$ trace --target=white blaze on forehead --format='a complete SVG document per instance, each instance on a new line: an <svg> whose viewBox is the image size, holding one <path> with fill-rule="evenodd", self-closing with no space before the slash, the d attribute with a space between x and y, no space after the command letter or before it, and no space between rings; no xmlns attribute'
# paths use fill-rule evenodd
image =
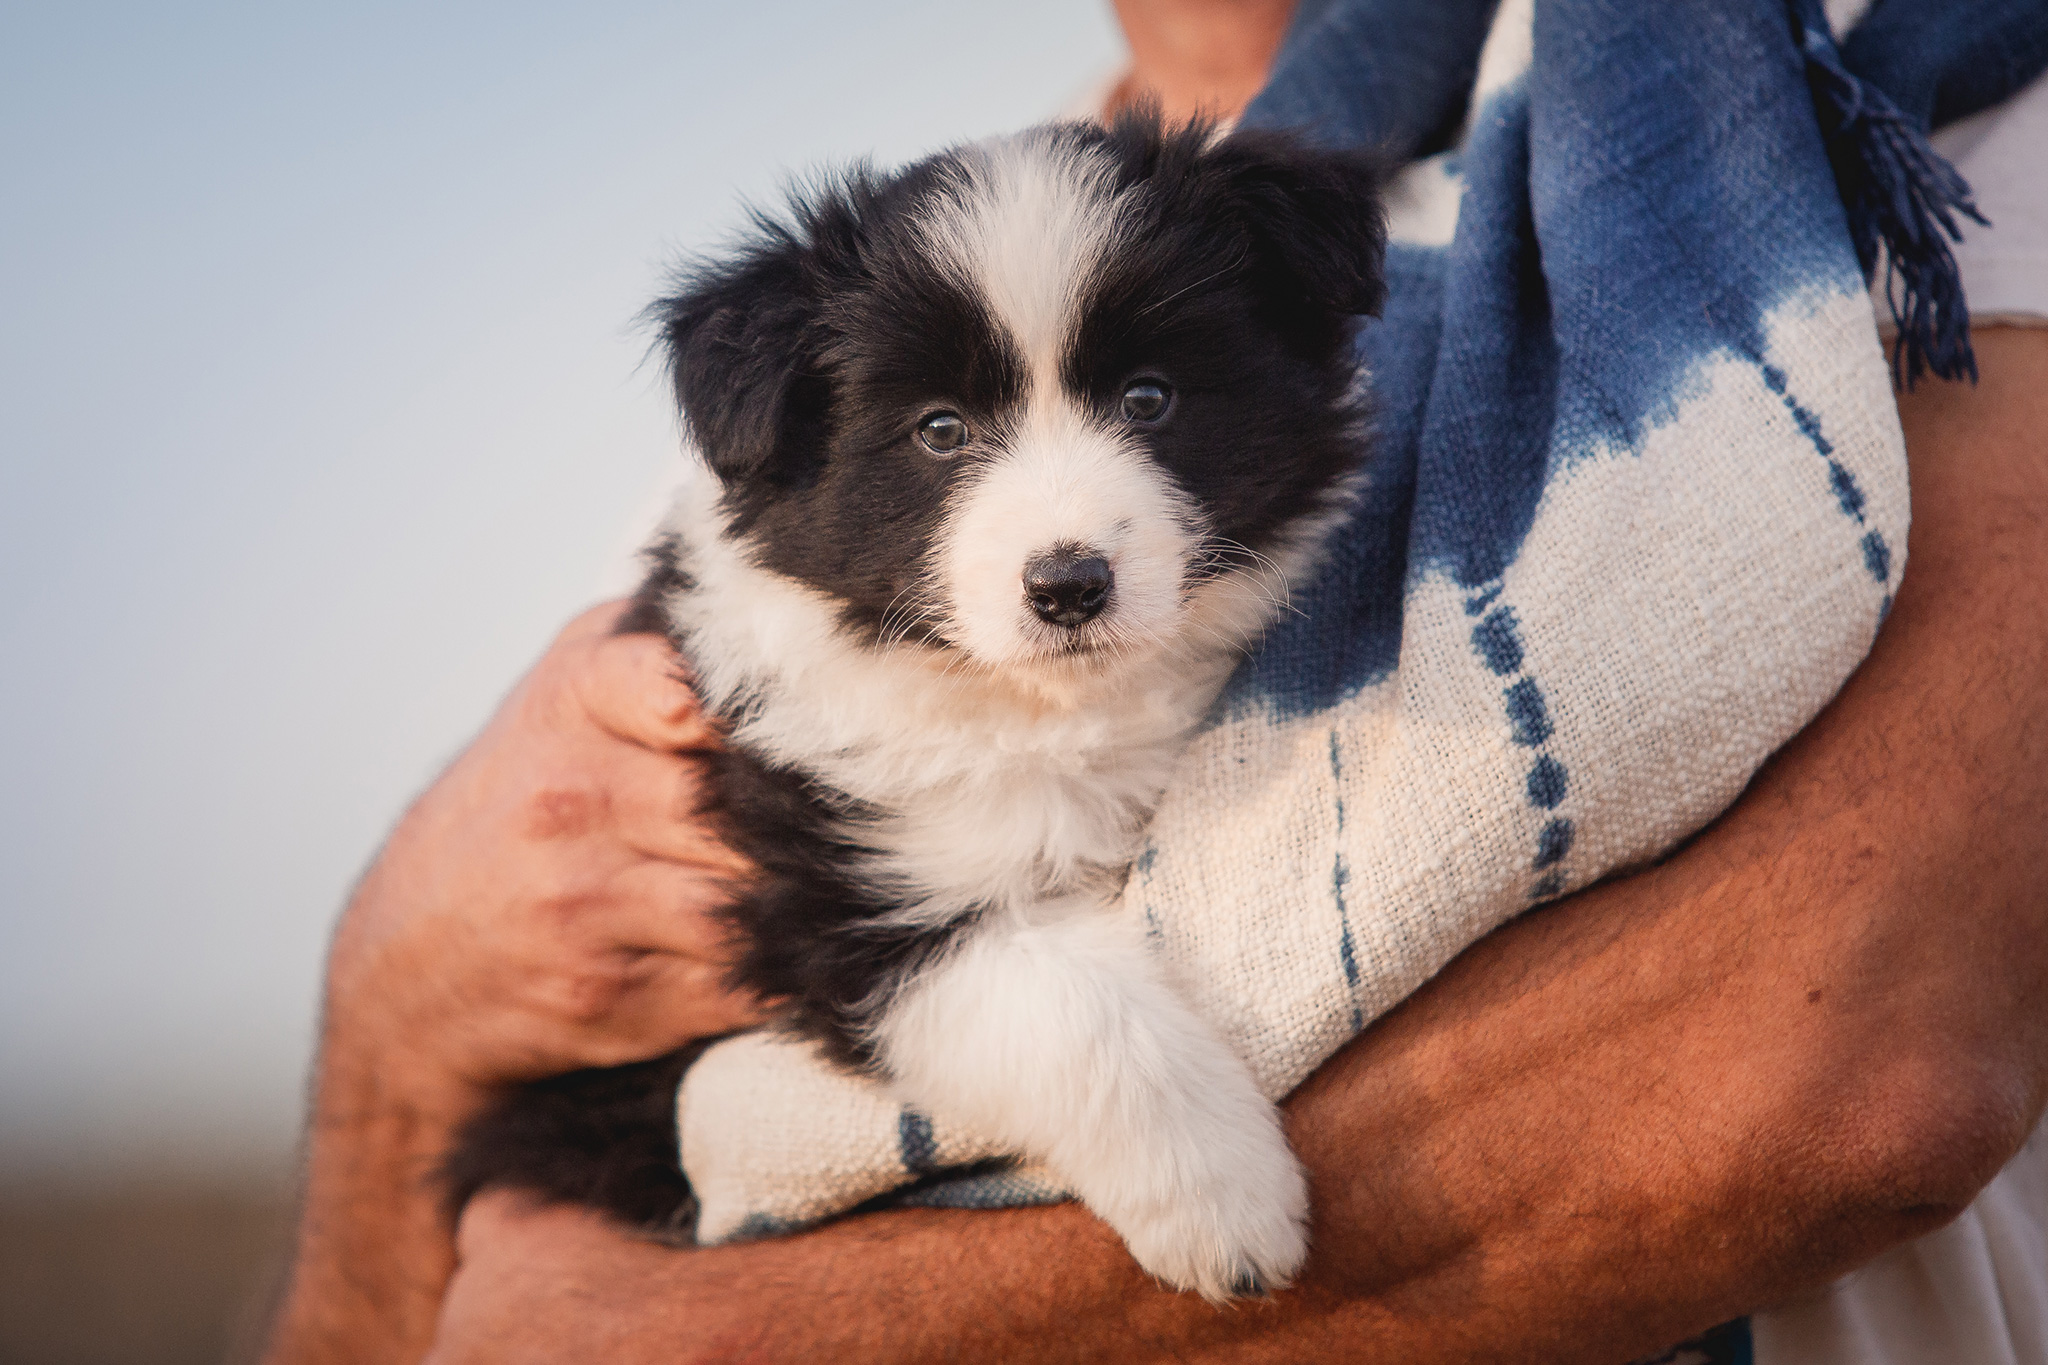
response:
<svg viewBox="0 0 2048 1365"><path fill-rule="evenodd" d="M1036 130L983 145L963 160L955 189L928 210L923 227L936 260L979 299L1025 363L1023 402L1003 415L972 474L957 491L935 557L951 639L985 663L1009 663L1054 653L1075 640L1070 631L1038 621L1026 602L1022 576L1031 560L1063 546L1105 558L1115 576L1107 607L1086 629L1092 642L1125 650L1166 641L1180 623L1186 567L1200 545L1197 510L1170 477L1109 418L1088 413L1060 381L1059 366L1076 332L1088 282L1119 244L1125 218L1107 156Z"/></svg>
<svg viewBox="0 0 2048 1365"><path fill-rule="evenodd" d="M1000 447L956 496L939 548L938 567L949 609L948 631L956 643L987 663L1006 662L1038 654L1065 641L1067 631L1038 622L1027 606L1021 577L1029 560L1063 545L1104 557L1115 575L1111 596L1097 626L1104 642L1131 649L1164 643L1181 624L1186 567L1200 546L1199 513L1185 493L1136 445L1062 398L1031 401Z"/></svg>
<svg viewBox="0 0 2048 1365"><path fill-rule="evenodd" d="M1074 329L1082 286L1118 236L1120 215L1110 165L1098 151L1059 143L1041 129L988 143L963 162L961 189L930 208L923 227L935 254L981 299L1026 360L1033 388L1048 392L1056 382L1058 362Z"/></svg>

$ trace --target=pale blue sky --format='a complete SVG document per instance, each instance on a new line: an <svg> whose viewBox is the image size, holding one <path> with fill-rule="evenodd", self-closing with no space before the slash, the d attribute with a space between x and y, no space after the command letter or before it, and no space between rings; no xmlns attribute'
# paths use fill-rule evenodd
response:
<svg viewBox="0 0 2048 1365"><path fill-rule="evenodd" d="M675 459L674 424L630 323L676 252L712 244L787 172L870 152L883 162L1046 116L1114 66L1120 47L1104 1L783 3L352 5L322 15L284 6L0 5L0 823L0 1165L147 1158L180 1165L278 1159L294 1130L325 935L348 885L401 805L453 752L557 625L616 577L632 524Z"/></svg>

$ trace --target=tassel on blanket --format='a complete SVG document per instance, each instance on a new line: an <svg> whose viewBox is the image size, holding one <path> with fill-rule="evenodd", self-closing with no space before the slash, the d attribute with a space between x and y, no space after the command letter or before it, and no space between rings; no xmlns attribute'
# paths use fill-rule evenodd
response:
<svg viewBox="0 0 2048 1365"><path fill-rule="evenodd" d="M1895 382L1909 390L1925 370L1945 380L1978 379L1969 332L1969 317L1959 272L1947 239L1961 240L1956 213L1990 226L1974 204L1968 184L1930 145L1926 136L1882 91L1852 75L1842 62L1820 0L1792 0L1807 72L1851 234L1867 281L1874 276L1883 246L1885 293L1899 335L1893 361Z"/></svg>

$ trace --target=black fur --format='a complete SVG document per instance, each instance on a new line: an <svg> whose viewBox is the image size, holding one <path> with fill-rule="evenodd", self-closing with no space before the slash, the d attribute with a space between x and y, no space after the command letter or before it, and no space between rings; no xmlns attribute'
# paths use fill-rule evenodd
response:
<svg viewBox="0 0 2048 1365"><path fill-rule="evenodd" d="M1145 119L1126 119L1100 135L1119 156L1126 182L1143 186L1140 227L1099 278L1065 369L1067 382L1109 411L1134 373L1160 372L1175 385L1174 408L1148 433L1154 456L1211 515L1220 541L1255 547L1356 463L1365 417L1348 354L1357 315L1377 312L1383 297L1384 220L1378 196L1384 173L1378 161L1361 153L1316 151L1276 133L1244 131L1209 147L1207 129L1163 135Z"/></svg>
<svg viewBox="0 0 2048 1365"><path fill-rule="evenodd" d="M836 834L837 818L859 813L855 803L800 772L766 763L741 749L729 749L714 760L723 829L730 843L756 863L762 874L756 886L725 913L744 951L733 972L737 984L784 1003L783 1024L821 1044L835 1062L856 1070L872 1069L875 1061L865 1030L878 985L905 977L967 926L966 920L935 927L883 926L874 922L898 906L848 875L862 851Z"/></svg>
<svg viewBox="0 0 2048 1365"><path fill-rule="evenodd" d="M862 814L857 802L795 770L772 764L736 745L707 756L706 800L696 815L716 825L725 841L760 869L753 888L724 913L743 952L733 971L734 983L761 996L787 1002L784 1024L821 1043L835 1062L853 1069L870 1068L874 1061L862 1031L864 1007L877 980L899 979L945 945L962 924L919 930L866 924L896 907L848 874L850 865L865 852L836 833L848 818ZM649 570L617 631L670 633L663 603L673 591L690 586L673 539L664 537L645 552ZM728 733L741 717L730 712L716 717Z"/></svg>
<svg viewBox="0 0 2048 1365"><path fill-rule="evenodd" d="M934 460L914 442L915 422L936 404L961 413L972 428L997 426L1022 394L1022 360L982 304L932 264L914 217L932 198L958 192L952 152L886 177L862 167L795 197L791 223L758 219L756 236L733 258L684 275L681 291L651 308L693 436L725 483L737 531L751 535L767 566L833 595L849 625L944 643L911 592L952 485L971 466ZM1384 164L1366 152L1321 150L1279 133L1247 130L1216 141L1206 125L1163 131L1155 115L1133 114L1106 128L1067 124L1058 137L1111 155L1138 214L1138 226L1100 279L1067 368L1069 382L1108 407L1137 372L1160 372L1174 383L1177 408L1149 434L1156 458L1213 513L1219 541L1254 546L1355 460L1362 413L1344 402L1354 372L1347 351L1358 315L1376 312L1382 298Z"/></svg>
<svg viewBox="0 0 2048 1365"><path fill-rule="evenodd" d="M441 1171L444 1190L455 1211L486 1186L515 1187L552 1201L597 1207L636 1227L689 1239L696 1207L676 1156L675 1097L681 1077L706 1044L698 1044L652 1061L618 1068L584 1070L518 1087L466 1125Z"/></svg>
<svg viewBox="0 0 2048 1365"><path fill-rule="evenodd" d="M692 435L724 486L726 510L766 567L832 595L848 627L945 643L940 624L920 614L911 593L964 462L937 459L915 443L916 423L936 405L960 414L972 428L998 428L1024 392L1024 364L1002 329L962 283L933 268L914 216L935 197L958 192L957 154L942 154L889 177L862 168L796 197L789 223L757 218L755 236L728 260L697 268L652 309ZM1218 539L1211 570L1259 547L1356 464L1364 416L1351 357L1352 329L1382 301L1381 163L1359 153L1325 151L1272 132L1165 131L1147 114L1104 128L1070 124L1054 136L1108 157L1137 224L1090 282L1075 343L1061 362L1063 384L1109 417L1134 377L1170 383L1171 406L1140 435L1151 455L1206 512ZM743 950L735 982L785 1003L784 1022L851 1068L873 1065L863 1028L878 987L905 977L963 926L915 929L877 925L896 903L849 873L863 853L840 834L855 804L809 775L735 748L714 759L710 817L762 873L728 915ZM448 1169L457 1200L490 1183L608 1209L631 1223L674 1228L691 1207L674 1158L673 1097L681 1055L638 1067L578 1074L524 1088L470 1129ZM690 587L671 541L650 550L651 571L620 629L666 630L665 600Z"/></svg>
<svg viewBox="0 0 2048 1365"><path fill-rule="evenodd" d="M658 538L641 554L648 570L614 629L615 634L672 634L666 604L672 594L693 586L678 562L676 541L671 535Z"/></svg>

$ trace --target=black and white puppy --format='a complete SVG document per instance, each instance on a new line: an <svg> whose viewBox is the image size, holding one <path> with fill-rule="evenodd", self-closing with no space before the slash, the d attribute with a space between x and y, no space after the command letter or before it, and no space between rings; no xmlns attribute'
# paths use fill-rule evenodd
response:
<svg viewBox="0 0 2048 1365"><path fill-rule="evenodd" d="M744 953L736 974L838 1062L883 1076L904 1101L1047 1161L1159 1279L1215 1298L1288 1281L1306 1254L1304 1178L1247 1067L1177 995L1116 895L1184 741L1345 513L1364 454L1364 397L1351 343L1356 317L1378 310L1384 236L1378 162L1266 132L1174 129L1142 115L1109 127L1057 124L943 153L889 176L859 170L813 191L655 308L701 471L680 497L631 625L668 630L731 745L717 773L718 813L762 872L730 914ZM580 1163L673 1161L672 1065L536 1087L478 1127L453 1166L461 1188L508 1181L605 1203L636 1218L672 1216L680 1185L565 1172Z"/></svg>

